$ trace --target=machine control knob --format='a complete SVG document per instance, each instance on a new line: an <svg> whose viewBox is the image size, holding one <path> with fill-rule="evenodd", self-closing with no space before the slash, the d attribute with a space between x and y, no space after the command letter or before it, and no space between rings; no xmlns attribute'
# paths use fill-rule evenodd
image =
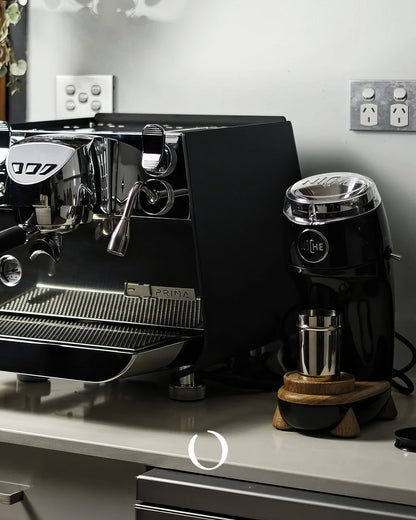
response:
<svg viewBox="0 0 416 520"><path fill-rule="evenodd" d="M170 146L166 144L165 130L162 126L155 124L147 124L142 131L142 159L141 163L143 168L149 175L159 177L165 177L173 171L176 165L177 159L175 150Z"/></svg>

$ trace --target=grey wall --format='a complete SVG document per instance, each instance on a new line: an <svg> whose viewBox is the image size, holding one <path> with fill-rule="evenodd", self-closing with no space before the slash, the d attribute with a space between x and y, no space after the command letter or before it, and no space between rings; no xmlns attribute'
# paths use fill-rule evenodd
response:
<svg viewBox="0 0 416 520"><path fill-rule="evenodd" d="M416 341L415 299L416 283L414 268L416 261L416 135L410 134L349 132L349 79L416 79L416 1L403 0L399 3L387 0L102 0L29 0L28 90L28 120L54 118L54 75L70 73L111 73L117 76L116 110L122 112L216 113L285 115L293 124L303 175L327 171L356 171L374 178L382 195L390 221L396 251L403 254L403 260L395 265L398 330ZM115 7L125 8L136 3L138 11L130 17L115 11ZM94 15L87 10L76 12L82 3L100 7L100 14Z"/></svg>

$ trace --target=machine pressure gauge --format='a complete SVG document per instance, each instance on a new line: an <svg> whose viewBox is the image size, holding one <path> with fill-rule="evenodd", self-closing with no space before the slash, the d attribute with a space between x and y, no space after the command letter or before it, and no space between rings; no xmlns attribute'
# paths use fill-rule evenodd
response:
<svg viewBox="0 0 416 520"><path fill-rule="evenodd" d="M0 258L0 279L3 284L9 287L13 287L17 285L20 281L22 277L22 268L20 262L13 256L9 255L5 255Z"/></svg>

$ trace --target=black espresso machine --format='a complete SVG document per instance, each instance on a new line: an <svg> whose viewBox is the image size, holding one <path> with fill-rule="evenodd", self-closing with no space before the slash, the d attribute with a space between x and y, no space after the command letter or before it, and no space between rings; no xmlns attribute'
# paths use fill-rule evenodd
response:
<svg viewBox="0 0 416 520"><path fill-rule="evenodd" d="M301 178L291 124L284 117L99 114L92 119L41 122L1 127L3 162L0 205L0 369L25 376L66 378L99 383L124 376L166 370L179 377L180 384L173 387L172 397L186 399L180 388L196 387L194 373L213 364L259 348L279 338L285 313L291 305L291 281L285 272L282 206L286 187Z"/></svg>

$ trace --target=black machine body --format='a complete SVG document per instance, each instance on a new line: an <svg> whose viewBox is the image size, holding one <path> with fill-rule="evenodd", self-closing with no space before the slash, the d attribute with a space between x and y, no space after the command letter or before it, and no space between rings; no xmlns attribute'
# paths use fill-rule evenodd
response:
<svg viewBox="0 0 416 520"><path fill-rule="evenodd" d="M11 132L0 209L0 242L0 369L30 375L100 382L127 375L182 368L195 371L272 342L281 335L282 318L294 302L278 296L294 294L291 278L287 276L283 244L284 217L281 210L286 187L301 178L291 124L282 117L230 116L191 116L148 114L99 114L92 120L54 121L16 125Z"/></svg>

